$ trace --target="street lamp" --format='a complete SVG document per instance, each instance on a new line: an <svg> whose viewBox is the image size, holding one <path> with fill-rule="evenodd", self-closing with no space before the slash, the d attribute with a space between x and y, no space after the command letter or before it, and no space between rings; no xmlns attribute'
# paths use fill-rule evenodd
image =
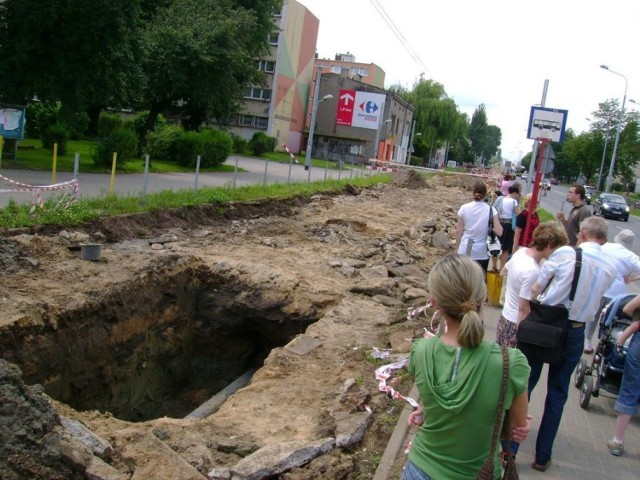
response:
<svg viewBox="0 0 640 480"><path fill-rule="evenodd" d="M616 132L610 167L609 172L606 183L605 190L606 192L610 192L614 168L619 140L623 119L627 92L628 82L626 77L620 73L612 70L606 65L600 65L600 68L604 69L614 74L622 77L625 81L625 87L624 94L619 116Z"/></svg>
<svg viewBox="0 0 640 480"><path fill-rule="evenodd" d="M305 153L305 170L309 170L311 163L311 154L317 111L319 102L334 98L331 94L324 96L321 100L317 100L319 96L322 67L317 67L317 72L312 107L312 111L307 145Z"/></svg>

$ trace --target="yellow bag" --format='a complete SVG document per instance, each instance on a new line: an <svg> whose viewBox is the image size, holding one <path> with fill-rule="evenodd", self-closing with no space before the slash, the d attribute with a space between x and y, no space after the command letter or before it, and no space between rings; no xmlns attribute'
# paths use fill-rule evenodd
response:
<svg viewBox="0 0 640 480"><path fill-rule="evenodd" d="M487 274L487 284L488 298L487 300L489 305L495 307L500 307L500 298L502 287L503 279L498 272L489 271Z"/></svg>

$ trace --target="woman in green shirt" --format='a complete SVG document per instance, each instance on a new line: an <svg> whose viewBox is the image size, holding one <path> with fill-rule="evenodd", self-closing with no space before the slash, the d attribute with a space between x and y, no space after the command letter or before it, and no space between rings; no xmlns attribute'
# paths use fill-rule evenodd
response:
<svg viewBox="0 0 640 480"><path fill-rule="evenodd" d="M476 476L489 455L501 388L503 365L501 347L490 341L484 341L484 327L478 312L486 297L486 288L483 272L476 262L467 257L455 254L446 256L433 267L429 275L428 285L433 306L446 319L446 332L440 337L418 340L413 346L407 370L415 379L423 408L416 409L409 418L409 424L420 425L409 454L409 461L403 472L402 480L467 480ZM503 410L508 411L508 424L518 440L523 440L528 432L527 413L528 409L527 386L530 368L524 355L518 349L509 349L509 378ZM501 479L501 469L496 448L494 479Z"/></svg>

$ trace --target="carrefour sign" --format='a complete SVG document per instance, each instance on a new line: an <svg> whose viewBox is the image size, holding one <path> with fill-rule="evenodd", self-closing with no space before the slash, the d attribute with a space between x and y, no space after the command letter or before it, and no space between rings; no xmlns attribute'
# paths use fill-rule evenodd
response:
<svg viewBox="0 0 640 480"><path fill-rule="evenodd" d="M377 130L384 108L385 94L380 94L350 90L341 90L338 102L336 122L338 125L342 125Z"/></svg>

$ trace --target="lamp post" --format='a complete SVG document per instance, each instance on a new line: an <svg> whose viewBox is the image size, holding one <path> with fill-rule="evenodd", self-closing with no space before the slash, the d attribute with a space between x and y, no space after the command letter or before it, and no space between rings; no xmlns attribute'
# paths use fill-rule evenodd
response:
<svg viewBox="0 0 640 480"><path fill-rule="evenodd" d="M605 188L605 192L610 192L611 186L617 151L623 119L627 92L628 82L626 77L620 73L612 70L606 65L600 65L600 68L604 69L614 74L622 77L625 81L625 87L623 99L619 115L618 121L612 154L611 162Z"/></svg>
<svg viewBox="0 0 640 480"><path fill-rule="evenodd" d="M317 69L314 94L312 104L312 111L311 115L308 139L305 155L305 170L309 170L311 163L311 156L317 111L319 102L333 98L333 95L326 95L320 100L318 100L320 89L320 84L322 67L318 66Z"/></svg>

